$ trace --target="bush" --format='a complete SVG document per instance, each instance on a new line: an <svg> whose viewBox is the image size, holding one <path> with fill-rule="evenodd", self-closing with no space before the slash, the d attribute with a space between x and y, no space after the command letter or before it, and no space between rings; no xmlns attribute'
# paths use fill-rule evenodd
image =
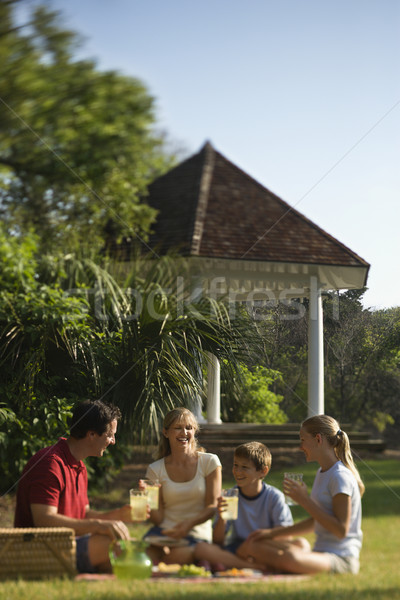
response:
<svg viewBox="0 0 400 600"><path fill-rule="evenodd" d="M67 421L71 413L71 403L65 399L50 398L34 404L26 406L23 411L19 411L18 417L11 409L0 407L0 425L6 425L6 432L0 432L0 465L2 473L1 484L1 493L14 490L24 466L31 456L37 452L40 448L52 445L60 437L65 436L68 429Z"/></svg>
<svg viewBox="0 0 400 600"><path fill-rule="evenodd" d="M230 421L234 422L257 423L270 423L279 424L287 422L288 419L285 413L280 409L279 405L283 399L281 395L274 393L270 388L274 383L282 380L281 373L262 366L257 366L253 370L249 370L244 364L241 367L242 385L237 400L237 404L232 412L230 416Z"/></svg>

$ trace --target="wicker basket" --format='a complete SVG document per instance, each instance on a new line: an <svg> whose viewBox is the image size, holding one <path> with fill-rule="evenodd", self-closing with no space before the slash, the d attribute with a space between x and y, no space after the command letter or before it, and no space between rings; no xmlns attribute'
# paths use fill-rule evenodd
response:
<svg viewBox="0 0 400 600"><path fill-rule="evenodd" d="M0 580L9 579L42 579L54 577L74 576L76 572L76 545L74 529L60 527L58 528L0 528Z"/></svg>

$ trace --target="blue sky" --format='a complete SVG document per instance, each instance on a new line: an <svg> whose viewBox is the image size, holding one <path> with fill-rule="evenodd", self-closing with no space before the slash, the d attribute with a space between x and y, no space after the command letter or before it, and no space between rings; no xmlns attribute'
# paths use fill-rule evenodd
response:
<svg viewBox="0 0 400 600"><path fill-rule="evenodd" d="M100 69L113 69L141 79L155 99L157 124L177 146L194 154L208 139L225 156L370 263L369 290L365 295L364 306L380 308L400 305L400 280L396 266L400 252L400 236L398 232L400 177L399 159L400 117L400 2L395 0L187 0L50 0L50 5L62 11L64 24L86 37L81 56L95 58Z"/></svg>

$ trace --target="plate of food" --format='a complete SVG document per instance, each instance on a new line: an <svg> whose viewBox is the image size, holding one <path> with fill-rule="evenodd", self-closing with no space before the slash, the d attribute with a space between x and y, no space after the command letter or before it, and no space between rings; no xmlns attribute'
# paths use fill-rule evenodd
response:
<svg viewBox="0 0 400 600"><path fill-rule="evenodd" d="M215 576L220 577L260 577L264 574L260 571L255 569L245 568L241 569L233 567L224 571L219 571L215 573Z"/></svg>
<svg viewBox="0 0 400 600"><path fill-rule="evenodd" d="M179 571L181 567L181 565L176 563L171 564L167 564L163 562L159 562L158 565L153 567L153 574L160 575L176 575Z"/></svg>
<svg viewBox="0 0 400 600"><path fill-rule="evenodd" d="M187 578L194 577L192 578L201 577L199 578L206 577L211 577L211 572L204 567L192 564L188 564L186 565L182 565L179 570L177 574L178 577L182 578L189 577Z"/></svg>
<svg viewBox="0 0 400 600"><path fill-rule="evenodd" d="M143 540L143 541L152 545L163 547L163 546L174 547L179 547L186 546L190 543L185 538L177 539L162 535L147 535Z"/></svg>
<svg viewBox="0 0 400 600"><path fill-rule="evenodd" d="M153 567L152 572L152 577L167 577L190 578L208 578L212 576L211 572L204 567L199 566L192 564L187 565L173 564L166 564L163 562L159 562L158 565Z"/></svg>

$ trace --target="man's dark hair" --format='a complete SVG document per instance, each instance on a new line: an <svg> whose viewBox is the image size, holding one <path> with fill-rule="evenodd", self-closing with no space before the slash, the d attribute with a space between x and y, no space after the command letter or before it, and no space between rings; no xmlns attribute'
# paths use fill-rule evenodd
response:
<svg viewBox="0 0 400 600"><path fill-rule="evenodd" d="M86 400L76 406L73 411L73 414L69 421L70 429L70 435L76 439L83 439L90 430L96 432L99 436L106 432L109 426L112 421L121 418L121 413L119 408L113 405L107 404L99 400Z"/></svg>

